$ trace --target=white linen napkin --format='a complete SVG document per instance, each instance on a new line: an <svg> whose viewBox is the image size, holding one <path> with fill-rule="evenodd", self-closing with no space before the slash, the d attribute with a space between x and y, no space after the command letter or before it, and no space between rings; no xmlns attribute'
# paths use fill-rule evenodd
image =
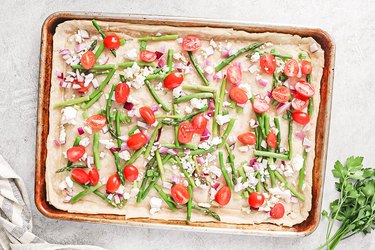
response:
<svg viewBox="0 0 375 250"><path fill-rule="evenodd" d="M103 250L104 248L94 246L82 245L64 245L50 244L32 233L32 218L29 200L25 186L22 180L14 171L0 154L0 249L31 250L62 249L66 250L71 249L96 250Z"/></svg>

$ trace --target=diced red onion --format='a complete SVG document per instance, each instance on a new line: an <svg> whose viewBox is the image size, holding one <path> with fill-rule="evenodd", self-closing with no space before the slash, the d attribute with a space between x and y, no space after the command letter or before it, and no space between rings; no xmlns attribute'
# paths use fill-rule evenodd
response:
<svg viewBox="0 0 375 250"><path fill-rule="evenodd" d="M157 66L159 67L163 67L165 64L164 60L162 59L161 58L158 62Z"/></svg>
<svg viewBox="0 0 375 250"><path fill-rule="evenodd" d="M61 145L59 141L55 139L56 140L53 140L54 145L58 147L59 146Z"/></svg>
<svg viewBox="0 0 375 250"><path fill-rule="evenodd" d="M282 159L281 164L285 166L286 165L286 161L284 159L283 161Z"/></svg>
<svg viewBox="0 0 375 250"><path fill-rule="evenodd" d="M211 135L211 134L207 128L206 127L202 134L200 138L200 141L205 141L209 139Z"/></svg>
<svg viewBox="0 0 375 250"><path fill-rule="evenodd" d="M258 80L258 84L262 87L266 87L268 84L268 80L267 80L263 78L262 78Z"/></svg>
<svg viewBox="0 0 375 250"><path fill-rule="evenodd" d="M262 140L261 144L261 148L262 146L265 150L267 148L267 144L265 140Z"/></svg>
<svg viewBox="0 0 375 250"><path fill-rule="evenodd" d="M59 54L62 55L71 55L71 53L69 49L61 49L63 50L59 50Z"/></svg>
<svg viewBox="0 0 375 250"><path fill-rule="evenodd" d="M161 134L162 130L162 129L161 127L158 131L157 138L156 136L155 142L158 142L160 139Z"/></svg>
<svg viewBox="0 0 375 250"><path fill-rule="evenodd" d="M265 95L264 100L268 103L270 103L271 99L270 97L266 96Z"/></svg>
<svg viewBox="0 0 375 250"><path fill-rule="evenodd" d="M159 149L159 152L162 154L164 154L168 152L168 148L162 147Z"/></svg>
<svg viewBox="0 0 375 250"><path fill-rule="evenodd" d="M237 103L237 106L243 108L246 106L246 102L245 104L241 104Z"/></svg>
<svg viewBox="0 0 375 250"><path fill-rule="evenodd" d="M219 72L214 75L213 76L213 80L223 79L222 78L222 74L223 73Z"/></svg>
<svg viewBox="0 0 375 250"><path fill-rule="evenodd" d="M214 116L214 112L212 111L208 112L207 111L207 116L212 118Z"/></svg>
<svg viewBox="0 0 375 250"><path fill-rule="evenodd" d="M266 96L270 98L272 98L272 92L271 91L267 91L267 95Z"/></svg>
<svg viewBox="0 0 375 250"><path fill-rule="evenodd" d="M206 114L204 114L204 118L208 121L212 118L210 117Z"/></svg>
<svg viewBox="0 0 375 250"><path fill-rule="evenodd" d="M155 53L157 57L155 58L160 59L163 55L164 53L160 51L155 51Z"/></svg>
<svg viewBox="0 0 375 250"><path fill-rule="evenodd" d="M94 164L94 158L92 156L88 156L90 157L87 157L87 165L89 166L93 164Z"/></svg>
<svg viewBox="0 0 375 250"><path fill-rule="evenodd" d="M203 157L198 157L196 158L197 162L198 163L202 165L206 162L204 161Z"/></svg>
<svg viewBox="0 0 375 250"><path fill-rule="evenodd" d="M83 29L79 30L79 33L82 38L87 39L89 38L89 33L85 30L81 30Z"/></svg>
<svg viewBox="0 0 375 250"><path fill-rule="evenodd" d="M286 102L288 103L279 104L277 107L277 114L280 115L284 114L290 107L291 106L291 102Z"/></svg>
<svg viewBox="0 0 375 250"><path fill-rule="evenodd" d="M252 166L257 162L257 158L252 158L249 162L250 163L247 165Z"/></svg>
<svg viewBox="0 0 375 250"><path fill-rule="evenodd" d="M94 78L91 82L94 88L97 89L99 87L99 83L98 83L97 79Z"/></svg>
<svg viewBox="0 0 375 250"><path fill-rule="evenodd" d="M63 201L63 203L69 203L72 197L73 196L69 196L69 195L65 197Z"/></svg>
<svg viewBox="0 0 375 250"><path fill-rule="evenodd" d="M122 142L120 151L124 151L129 149L129 146L128 148L127 143L123 143Z"/></svg>
<svg viewBox="0 0 375 250"><path fill-rule="evenodd" d="M129 111L133 109L134 105L133 103L127 102L124 104L124 108Z"/></svg>
<svg viewBox="0 0 375 250"><path fill-rule="evenodd" d="M228 51L228 55L231 56L237 52L237 50L233 48Z"/></svg>
<svg viewBox="0 0 375 250"><path fill-rule="evenodd" d="M306 136L303 140L303 145L306 146L310 147L311 145L311 140L309 140Z"/></svg>
<svg viewBox="0 0 375 250"><path fill-rule="evenodd" d="M207 80L210 81L214 80L213 79L213 75L212 74L208 74L206 73L205 75Z"/></svg>
<svg viewBox="0 0 375 250"><path fill-rule="evenodd" d="M220 184L221 183L217 182L211 187L214 188L216 190L219 188Z"/></svg>
<svg viewBox="0 0 375 250"><path fill-rule="evenodd" d="M152 104L154 105L150 105L152 106L150 107L153 112L157 112L159 110L159 106L156 104Z"/></svg>
<svg viewBox="0 0 375 250"><path fill-rule="evenodd" d="M165 52L166 54L166 47L167 46L163 45L159 48L159 52L164 54Z"/></svg>
<svg viewBox="0 0 375 250"><path fill-rule="evenodd" d="M234 62L233 65L237 67L241 70L241 62Z"/></svg>
<svg viewBox="0 0 375 250"><path fill-rule="evenodd" d="M175 183L179 183L181 180L180 176L177 176L175 175L171 177L171 181Z"/></svg>
<svg viewBox="0 0 375 250"><path fill-rule="evenodd" d="M77 130L79 135L80 135L84 134L84 131L82 127L78 127Z"/></svg>
<svg viewBox="0 0 375 250"><path fill-rule="evenodd" d="M186 155L190 154L191 150L187 148L186 149L185 147L184 152Z"/></svg>
<svg viewBox="0 0 375 250"><path fill-rule="evenodd" d="M151 138L152 137L146 134L147 142L149 142Z"/></svg>
<svg viewBox="0 0 375 250"><path fill-rule="evenodd" d="M305 131L309 131L312 127L311 123L309 123L305 125L302 131L307 132Z"/></svg>
<svg viewBox="0 0 375 250"><path fill-rule="evenodd" d="M147 130L147 128L148 130L150 126L146 123L139 121L137 121L138 128L139 127Z"/></svg>
<svg viewBox="0 0 375 250"><path fill-rule="evenodd" d="M205 65L207 66L211 66L211 61L207 59L206 61L205 59Z"/></svg>
<svg viewBox="0 0 375 250"><path fill-rule="evenodd" d="M115 147L113 147L109 149L113 155L115 152L120 152L121 148Z"/></svg>
<svg viewBox="0 0 375 250"><path fill-rule="evenodd" d="M260 163L256 161L252 166L252 168L256 171L260 170L262 167Z"/></svg>
<svg viewBox="0 0 375 250"><path fill-rule="evenodd" d="M60 71L56 71L55 74L58 79L63 79L64 77L64 73Z"/></svg>
<svg viewBox="0 0 375 250"><path fill-rule="evenodd" d="M221 53L221 57L224 58L228 58L229 56L229 52L227 50L223 50Z"/></svg>
<svg viewBox="0 0 375 250"><path fill-rule="evenodd" d="M186 65L187 66L191 66L189 65L191 64L189 60Z"/></svg>
<svg viewBox="0 0 375 250"><path fill-rule="evenodd" d="M103 134L106 134L109 130L107 126L104 126L102 129Z"/></svg>
<svg viewBox="0 0 375 250"><path fill-rule="evenodd" d="M296 137L302 140L304 139L305 135L306 134L302 131L299 131L295 133Z"/></svg>
<svg viewBox="0 0 375 250"><path fill-rule="evenodd" d="M177 155L178 154L178 150L176 149L169 149L168 148L167 153L173 155Z"/></svg>

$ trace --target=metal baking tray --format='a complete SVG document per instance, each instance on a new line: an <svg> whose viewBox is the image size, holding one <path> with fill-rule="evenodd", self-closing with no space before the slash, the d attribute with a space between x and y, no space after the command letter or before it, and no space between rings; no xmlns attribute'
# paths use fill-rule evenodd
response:
<svg viewBox="0 0 375 250"><path fill-rule="evenodd" d="M125 224L131 226L155 228L189 230L207 232L277 236L305 236L311 234L317 227L319 223L327 152L332 93L335 52L335 45L329 34L318 28L312 28L255 24L237 21L227 21L197 18L192 18L165 16L157 16L126 14L115 14L68 12L58 12L50 15L43 24L41 36L41 51L39 85L37 131L35 175L35 200L36 206L41 213L49 218L66 220L101 223ZM305 221L292 227L279 226L271 224L234 224L215 222L196 222L187 224L183 221L169 220L160 220L145 218L126 219L123 215L71 213L57 209L47 202L45 177L47 149L46 144L49 131L49 109L52 68L53 35L58 24L68 20L93 20L124 22L153 25L166 25L180 27L184 26L197 27L230 28L254 33L271 32L294 34L304 37L313 37L321 46L324 51L324 67L321 82L320 95L321 99L317 123L315 155L313 171L312 202L312 207L308 217Z"/></svg>

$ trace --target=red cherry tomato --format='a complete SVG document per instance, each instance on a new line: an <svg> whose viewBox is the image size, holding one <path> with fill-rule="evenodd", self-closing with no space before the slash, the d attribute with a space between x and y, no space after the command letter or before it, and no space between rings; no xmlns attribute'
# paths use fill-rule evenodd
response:
<svg viewBox="0 0 375 250"><path fill-rule="evenodd" d="M245 91L242 89L238 87L232 87L229 92L229 95L232 100L239 104L245 104L248 100L249 99Z"/></svg>
<svg viewBox="0 0 375 250"><path fill-rule="evenodd" d="M83 93L87 92L87 91L89 88L90 84L88 84L85 88L84 83L85 82L78 82L76 79L75 81L74 79L73 84L76 84L80 86L82 88L76 89L79 93Z"/></svg>
<svg viewBox="0 0 375 250"><path fill-rule="evenodd" d="M85 147L84 147L80 145L79 146L75 146L67 150L67 157L69 161L74 162L78 161L85 153Z"/></svg>
<svg viewBox="0 0 375 250"><path fill-rule="evenodd" d="M129 96L130 90L129 86L125 83L121 83L117 85L115 89L115 99L117 103L124 104L126 103Z"/></svg>
<svg viewBox="0 0 375 250"><path fill-rule="evenodd" d="M130 182L134 181L138 178L139 172L137 168L133 165L127 165L124 169L124 175L126 180Z"/></svg>
<svg viewBox="0 0 375 250"><path fill-rule="evenodd" d="M151 124L155 123L156 119L154 112L152 111L150 107L146 106L144 106L139 109L139 110L141 117L147 122L145 123Z"/></svg>
<svg viewBox="0 0 375 250"><path fill-rule="evenodd" d="M201 47L201 42L199 38L193 35L188 35L183 39L182 46L183 50L188 51L194 51Z"/></svg>
<svg viewBox="0 0 375 250"><path fill-rule="evenodd" d="M164 83L164 87L168 89L173 89L181 85L184 79L183 75L179 73L173 72L166 77L165 76Z"/></svg>
<svg viewBox="0 0 375 250"><path fill-rule="evenodd" d="M276 69L276 62L275 57L271 54L266 54L260 57L260 66L263 72L267 74L273 74Z"/></svg>
<svg viewBox="0 0 375 250"><path fill-rule="evenodd" d="M144 62L151 62L155 61L157 57L156 53L148 50L142 50L140 53L140 59Z"/></svg>
<svg viewBox="0 0 375 250"><path fill-rule="evenodd" d="M236 85L237 84L242 80L242 72L240 68L241 67L235 66L229 66L227 70L227 80L231 83Z"/></svg>
<svg viewBox="0 0 375 250"><path fill-rule="evenodd" d="M255 98L252 105L253 107L254 112L261 114L268 111L270 107L269 103L266 100L258 98Z"/></svg>
<svg viewBox="0 0 375 250"><path fill-rule="evenodd" d="M94 66L96 62L96 58L94 53L92 52L94 51L89 50L82 55L81 60L81 65L86 69L90 69Z"/></svg>
<svg viewBox="0 0 375 250"><path fill-rule="evenodd" d="M302 100L298 98L293 98L292 101L292 106L294 110L297 110L302 111L308 106L309 102L309 100Z"/></svg>
<svg viewBox="0 0 375 250"><path fill-rule="evenodd" d="M190 198L190 195L188 190L184 185L180 184L174 184L171 189L171 195L174 201L179 204L186 204Z"/></svg>
<svg viewBox="0 0 375 250"><path fill-rule="evenodd" d="M289 59L286 63L284 67L284 74L289 77L293 77L297 76L299 70L299 66L297 61L294 59Z"/></svg>
<svg viewBox="0 0 375 250"><path fill-rule="evenodd" d="M264 202L265 198L263 194L256 192L252 192L249 197L248 200L248 204L249 202L250 207L255 208L259 208Z"/></svg>
<svg viewBox="0 0 375 250"><path fill-rule="evenodd" d="M273 149L277 147L277 139L276 135L272 132L268 133L266 140L267 140L267 144L272 148L273 148Z"/></svg>
<svg viewBox="0 0 375 250"><path fill-rule="evenodd" d="M292 113L292 117L295 122L301 124L301 125L305 125L310 121L310 117L307 113L300 111L295 111Z"/></svg>
<svg viewBox="0 0 375 250"><path fill-rule="evenodd" d="M192 139L194 132L194 128L192 124L188 121L183 121L185 122L180 123L178 129L178 140L179 142L184 144L189 143Z"/></svg>
<svg viewBox="0 0 375 250"><path fill-rule="evenodd" d="M279 102L284 103L288 102L290 98L290 90L288 88L284 86L282 86L275 88L272 92L272 96L275 100Z"/></svg>
<svg viewBox="0 0 375 250"><path fill-rule="evenodd" d="M106 185L106 189L109 193L113 193L117 191L119 188L121 184L120 179L117 173L116 173L112 175L108 178Z"/></svg>
<svg viewBox="0 0 375 250"><path fill-rule="evenodd" d="M103 42L105 47L109 49L116 49L120 47L120 38L116 35L108 35L104 38Z"/></svg>
<svg viewBox="0 0 375 250"><path fill-rule="evenodd" d="M283 205L284 204L278 203L276 204L275 204L273 208L271 208L270 214L271 218L275 219L279 219L283 217L285 212L285 209Z"/></svg>
<svg viewBox="0 0 375 250"><path fill-rule="evenodd" d="M92 128L90 129L97 130L95 131L102 129L106 124L106 117L104 115L96 114L97 115L93 115L86 119L86 124Z"/></svg>
<svg viewBox="0 0 375 250"><path fill-rule="evenodd" d="M81 184L85 184L89 182L90 180L89 175L83 169L79 168L74 168L71 173L71 176L73 180Z"/></svg>
<svg viewBox="0 0 375 250"><path fill-rule="evenodd" d="M251 132L245 132L247 133L243 133L239 135L238 135L237 139L243 144L248 145L254 145L256 142L256 137L255 133Z"/></svg>
<svg viewBox="0 0 375 250"><path fill-rule="evenodd" d="M192 121L192 125L195 133L201 135L204 131L206 127L208 122L206 118L205 118L203 114L195 115Z"/></svg>
<svg viewBox="0 0 375 250"><path fill-rule="evenodd" d="M140 148L146 144L148 139L147 140L147 136L144 133L140 132L141 133L137 133L130 136L127 141L127 146L132 150L136 150Z"/></svg>
<svg viewBox="0 0 375 250"><path fill-rule="evenodd" d="M219 189L215 196L215 200L219 205L224 206L228 204L231 198L231 192L229 187L227 186L223 186L223 187Z"/></svg>
<svg viewBox="0 0 375 250"><path fill-rule="evenodd" d="M306 98L309 98L313 96L315 91L314 90L313 86L308 83L304 81L298 81L295 86L295 90L302 96Z"/></svg>
<svg viewBox="0 0 375 250"><path fill-rule="evenodd" d="M95 185L98 184L99 180L99 173L97 169L96 168L92 168L89 172L89 180L91 185Z"/></svg>
<svg viewBox="0 0 375 250"><path fill-rule="evenodd" d="M305 60L304 59L301 63L301 70L302 74L305 74L306 75L311 73L312 71L312 66L310 62Z"/></svg>

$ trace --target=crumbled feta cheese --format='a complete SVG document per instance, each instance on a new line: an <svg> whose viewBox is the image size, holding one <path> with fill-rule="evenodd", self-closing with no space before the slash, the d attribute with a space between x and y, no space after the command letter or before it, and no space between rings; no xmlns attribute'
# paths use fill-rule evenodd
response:
<svg viewBox="0 0 375 250"><path fill-rule="evenodd" d="M217 44L212 38L209 43L209 45L213 47L213 48L217 48L218 45Z"/></svg>
<svg viewBox="0 0 375 250"><path fill-rule="evenodd" d="M240 146L238 149L239 151L244 153L249 151L249 149L250 149L248 145L244 145L246 146Z"/></svg>
<svg viewBox="0 0 375 250"><path fill-rule="evenodd" d="M72 107L66 107L61 110L62 113L61 124L70 124L75 125L76 123L75 119L77 114L77 110Z"/></svg>
<svg viewBox="0 0 375 250"><path fill-rule="evenodd" d="M202 202L198 203L198 206L202 207L209 208L212 206L210 205L212 204Z"/></svg>
<svg viewBox="0 0 375 250"><path fill-rule="evenodd" d="M180 44L183 42L183 38L180 37L176 39L176 41L179 45Z"/></svg>
<svg viewBox="0 0 375 250"><path fill-rule="evenodd" d="M104 152L100 152L99 156L102 160L104 158L106 154Z"/></svg>
<svg viewBox="0 0 375 250"><path fill-rule="evenodd" d="M105 145L106 148L109 149L113 147L115 147L115 145L113 141L111 140L106 139L103 139L99 140L99 143Z"/></svg>
<svg viewBox="0 0 375 250"><path fill-rule="evenodd" d="M167 189L171 189L172 187L172 183L168 182L163 182L163 187Z"/></svg>
<svg viewBox="0 0 375 250"><path fill-rule="evenodd" d="M215 146L220 144L222 141L222 139L217 136L216 136L212 139L211 144L211 145Z"/></svg>
<svg viewBox="0 0 375 250"><path fill-rule="evenodd" d="M65 181L67 185L69 188L73 188L73 182L70 177L71 176L67 176L65 179Z"/></svg>
<svg viewBox="0 0 375 250"><path fill-rule="evenodd" d="M66 143L66 134L64 126L62 125L60 129L59 141L60 145L61 143L62 145Z"/></svg>
<svg viewBox="0 0 375 250"><path fill-rule="evenodd" d="M131 82L132 87L136 88L137 89L141 88L144 84L144 80L147 79L142 75L138 75L135 79L135 80Z"/></svg>
<svg viewBox="0 0 375 250"><path fill-rule="evenodd" d="M181 96L182 94L182 86L179 86L173 89L173 94L174 98L177 98Z"/></svg>
<svg viewBox="0 0 375 250"><path fill-rule="evenodd" d="M238 87L242 89L246 92L248 98L251 98L252 96L252 92L250 84L243 84L243 83L238 86Z"/></svg>
<svg viewBox="0 0 375 250"><path fill-rule="evenodd" d="M84 147L87 147L90 143L90 139L88 137L84 137L80 140L79 145L80 145Z"/></svg>
<svg viewBox="0 0 375 250"><path fill-rule="evenodd" d="M208 150L210 147L210 145L206 142L205 141L203 142L199 144L198 143L198 148L201 149L203 149Z"/></svg>
<svg viewBox="0 0 375 250"><path fill-rule="evenodd" d="M190 106L186 106L185 109L186 114L187 113L191 113L192 112L192 108Z"/></svg>
<svg viewBox="0 0 375 250"><path fill-rule="evenodd" d="M297 154L299 155L295 155L292 160L292 165L295 171L298 171L303 167L304 159L301 155Z"/></svg>
<svg viewBox="0 0 375 250"><path fill-rule="evenodd" d="M67 183L65 181L61 181L63 182L60 182L58 188L60 189L58 190L63 190L67 188Z"/></svg>
<svg viewBox="0 0 375 250"><path fill-rule="evenodd" d="M204 107L206 104L207 106L207 99L202 99L202 100L195 98L194 98L190 100L191 105L193 108L200 109Z"/></svg>
<svg viewBox="0 0 375 250"><path fill-rule="evenodd" d="M217 115L216 119L216 123L219 125L223 125L229 122L231 118L230 115Z"/></svg>
<svg viewBox="0 0 375 250"><path fill-rule="evenodd" d="M206 66L204 70L206 73L210 75L214 73L215 69L214 71L214 67L210 66Z"/></svg>
<svg viewBox="0 0 375 250"><path fill-rule="evenodd" d="M87 126L84 126L83 128L86 133L91 134L92 134L92 131L91 127Z"/></svg>
<svg viewBox="0 0 375 250"><path fill-rule="evenodd" d="M223 174L222 173L221 169L220 169L215 166L212 166L209 168L209 172L212 173L218 177L219 177Z"/></svg>
<svg viewBox="0 0 375 250"><path fill-rule="evenodd" d="M250 119L249 124L251 128L255 128L258 127L259 124L258 123L255 119Z"/></svg>
<svg viewBox="0 0 375 250"><path fill-rule="evenodd" d="M231 105L231 103L227 101L224 101L223 103L223 107L227 107Z"/></svg>
<svg viewBox="0 0 375 250"><path fill-rule="evenodd" d="M260 54L257 52L256 52L251 56L250 60L252 60L250 61L254 63L259 61L260 57Z"/></svg>
<svg viewBox="0 0 375 250"><path fill-rule="evenodd" d="M129 59L133 60L137 59L138 55L137 56L137 51L134 47L133 49L130 49L125 52L125 57Z"/></svg>
<svg viewBox="0 0 375 250"><path fill-rule="evenodd" d="M139 188L133 188L129 191L131 192L130 195L132 197L136 197L136 196L139 192Z"/></svg>
<svg viewBox="0 0 375 250"><path fill-rule="evenodd" d="M117 155L120 157L120 158L126 161L130 159L130 153L126 150L122 151Z"/></svg>
<svg viewBox="0 0 375 250"><path fill-rule="evenodd" d="M210 47L202 48L202 50L203 54L205 58L206 58L214 54L214 51L212 46L208 46Z"/></svg>
<svg viewBox="0 0 375 250"><path fill-rule="evenodd" d="M130 193L126 192L123 193L123 198L126 200L130 199Z"/></svg>

